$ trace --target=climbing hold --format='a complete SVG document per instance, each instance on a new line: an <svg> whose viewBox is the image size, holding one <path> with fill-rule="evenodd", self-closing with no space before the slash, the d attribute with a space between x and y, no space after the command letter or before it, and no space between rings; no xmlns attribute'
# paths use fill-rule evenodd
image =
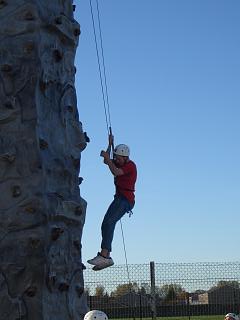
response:
<svg viewBox="0 0 240 320"><path fill-rule="evenodd" d="M52 227L51 238L54 242L55 241L59 238L60 235L64 233L64 230L62 228L58 227L54 227L53 229Z"/></svg>
<svg viewBox="0 0 240 320"><path fill-rule="evenodd" d="M61 35L60 38L60 40L63 45L67 43L67 38L63 35Z"/></svg>
<svg viewBox="0 0 240 320"><path fill-rule="evenodd" d="M11 72L12 70L12 69L11 65L7 64L5 64L1 66L1 71L6 72Z"/></svg>
<svg viewBox="0 0 240 320"><path fill-rule="evenodd" d="M5 6L7 5L7 1L3 0L0 0L0 9L1 9Z"/></svg>
<svg viewBox="0 0 240 320"><path fill-rule="evenodd" d="M59 50L55 49L53 52L54 56L56 62L60 62L62 60L63 56L63 55Z"/></svg>
<svg viewBox="0 0 240 320"><path fill-rule="evenodd" d="M64 196L57 192L51 192L53 193L48 193L49 196L53 196L58 198L62 200L64 199Z"/></svg>
<svg viewBox="0 0 240 320"><path fill-rule="evenodd" d="M56 275L57 274L53 273L49 275L48 276L46 279L46 283L49 290L52 291L51 288L51 287L55 286L56 280Z"/></svg>
<svg viewBox="0 0 240 320"><path fill-rule="evenodd" d="M28 213L32 214L36 212L36 208L29 206L25 208L25 211Z"/></svg>
<svg viewBox="0 0 240 320"><path fill-rule="evenodd" d="M76 284L75 289L79 297L81 297L81 296L84 292L84 287L80 286L81 285L77 285Z"/></svg>
<svg viewBox="0 0 240 320"><path fill-rule="evenodd" d="M82 270L86 270L86 266L82 263L81 262L82 268Z"/></svg>
<svg viewBox="0 0 240 320"><path fill-rule="evenodd" d="M79 28L77 28L74 30L74 34L76 37L80 35L80 33L81 33Z"/></svg>
<svg viewBox="0 0 240 320"><path fill-rule="evenodd" d="M19 197L21 194L21 188L18 186L13 186L12 189L12 193L13 197Z"/></svg>
<svg viewBox="0 0 240 320"><path fill-rule="evenodd" d="M73 113L74 109L74 107L69 105L69 106L66 107L67 110L71 113Z"/></svg>
<svg viewBox="0 0 240 320"><path fill-rule="evenodd" d="M79 180L78 184L80 185L83 181L84 179L81 177L78 178Z"/></svg>
<svg viewBox="0 0 240 320"><path fill-rule="evenodd" d="M59 25L62 24L62 17L56 17L55 22L55 23Z"/></svg>
<svg viewBox="0 0 240 320"><path fill-rule="evenodd" d="M40 240L35 238L34 240L34 238L30 238L29 240L30 246L34 249L38 248L40 244Z"/></svg>
<svg viewBox="0 0 240 320"><path fill-rule="evenodd" d="M8 101L3 105L8 109L14 109L14 107L12 103L13 102Z"/></svg>
<svg viewBox="0 0 240 320"><path fill-rule="evenodd" d="M69 287L69 284L65 282L63 282L59 284L58 290L61 291L68 291Z"/></svg>
<svg viewBox="0 0 240 320"><path fill-rule="evenodd" d="M76 8L76 5L73 5L72 8L73 8L73 12L75 12Z"/></svg>
<svg viewBox="0 0 240 320"><path fill-rule="evenodd" d="M28 297L34 297L36 295L37 291L37 287L33 286L30 286L32 287L27 288L25 292Z"/></svg>
<svg viewBox="0 0 240 320"><path fill-rule="evenodd" d="M74 240L73 243L75 247L79 250L81 249L81 244L79 240Z"/></svg>
<svg viewBox="0 0 240 320"><path fill-rule="evenodd" d="M80 167L80 159L74 159L73 157L73 164L76 169L79 169Z"/></svg>
<svg viewBox="0 0 240 320"><path fill-rule="evenodd" d="M47 84L43 81L42 80L39 82L39 86L42 93L43 92L46 90L47 86Z"/></svg>
<svg viewBox="0 0 240 320"><path fill-rule="evenodd" d="M33 42L29 42L25 44L24 49L24 53L25 51L28 55L29 54L33 51L34 47L34 43Z"/></svg>
<svg viewBox="0 0 240 320"><path fill-rule="evenodd" d="M77 206L75 209L75 215L79 215L78 216L82 215L83 211L82 213L82 207L81 206Z"/></svg>
<svg viewBox="0 0 240 320"><path fill-rule="evenodd" d="M26 12L25 17L24 15L25 20L29 20L30 21L35 19L35 18L32 12L31 11L27 11L29 12Z"/></svg>
<svg viewBox="0 0 240 320"><path fill-rule="evenodd" d="M62 172L62 176L64 177L68 177L69 175L69 171L67 169L63 169Z"/></svg>
<svg viewBox="0 0 240 320"><path fill-rule="evenodd" d="M88 137L86 132L84 132L85 140L88 144L90 142L90 138Z"/></svg>
<svg viewBox="0 0 240 320"><path fill-rule="evenodd" d="M41 149L47 149L48 148L48 144L45 140L41 139L39 139L39 145Z"/></svg>
<svg viewBox="0 0 240 320"><path fill-rule="evenodd" d="M9 162L9 163L13 163L14 162L16 158L15 154L6 154L2 156L2 160L3 159Z"/></svg>

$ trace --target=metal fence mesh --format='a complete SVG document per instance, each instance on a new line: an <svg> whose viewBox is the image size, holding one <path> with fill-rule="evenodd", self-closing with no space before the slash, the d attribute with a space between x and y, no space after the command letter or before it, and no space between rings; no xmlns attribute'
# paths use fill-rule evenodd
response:
<svg viewBox="0 0 240 320"><path fill-rule="evenodd" d="M105 269L99 272L95 272L88 268L84 272L85 288L88 299L88 304L91 310L95 309L105 311L110 318L129 318L184 317L193 319L197 319L201 316L207 316L220 315L218 319L223 319L223 315L229 312L239 313L240 309L240 262L214 263L153 263L145 264L120 265Z"/></svg>

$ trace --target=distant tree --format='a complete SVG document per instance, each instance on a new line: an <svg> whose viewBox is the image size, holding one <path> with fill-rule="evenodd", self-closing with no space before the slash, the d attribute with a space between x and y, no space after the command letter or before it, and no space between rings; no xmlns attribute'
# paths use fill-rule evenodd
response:
<svg viewBox="0 0 240 320"><path fill-rule="evenodd" d="M229 286L235 288L235 289L239 289L240 287L240 285L238 281L226 281L222 280L217 283L217 287Z"/></svg>
<svg viewBox="0 0 240 320"><path fill-rule="evenodd" d="M180 285L176 284L170 284L168 285L164 285L160 288L159 293L160 297L162 297L165 302L177 301L178 297L182 297L183 293L185 293L185 291Z"/></svg>
<svg viewBox="0 0 240 320"><path fill-rule="evenodd" d="M164 286L161 287L161 286L158 287L157 285L155 288L155 292L157 296L161 299L163 299L165 297L166 291L164 288Z"/></svg>
<svg viewBox="0 0 240 320"><path fill-rule="evenodd" d="M111 296L114 297L121 296L131 292L139 292L140 289L139 288L136 282L132 283L130 283L118 285L116 288L116 290L111 293Z"/></svg>
<svg viewBox="0 0 240 320"><path fill-rule="evenodd" d="M99 287L98 285L95 289L95 296L99 297L103 297L105 294L105 290L104 286L99 285Z"/></svg>
<svg viewBox="0 0 240 320"><path fill-rule="evenodd" d="M234 288L235 289L240 289L240 285L238 281L228 281L222 280L218 282L217 285L211 287L210 290L211 290L227 286L230 287Z"/></svg>
<svg viewBox="0 0 240 320"><path fill-rule="evenodd" d="M190 294L188 292L184 291L180 292L177 294L177 300L182 303L184 302L187 303L189 302L189 298Z"/></svg>
<svg viewBox="0 0 240 320"><path fill-rule="evenodd" d="M84 291L86 295L86 296L90 296L90 288L86 287L85 286Z"/></svg>
<svg viewBox="0 0 240 320"><path fill-rule="evenodd" d="M206 290L198 289L193 292L193 293L197 294L201 294L206 293Z"/></svg>
<svg viewBox="0 0 240 320"><path fill-rule="evenodd" d="M151 288L149 284L147 283L142 283L139 289L139 294L144 295L149 295L151 292Z"/></svg>

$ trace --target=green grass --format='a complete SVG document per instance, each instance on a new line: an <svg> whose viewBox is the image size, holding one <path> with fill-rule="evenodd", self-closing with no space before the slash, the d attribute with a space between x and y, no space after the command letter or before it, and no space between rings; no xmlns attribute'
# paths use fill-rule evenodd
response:
<svg viewBox="0 0 240 320"><path fill-rule="evenodd" d="M188 320L186 319L195 320L224 320L224 315L218 315L210 316L204 315L206 316L195 316L187 317L189 316L181 317L162 317L157 319L160 320L165 320L169 319L174 320Z"/></svg>
<svg viewBox="0 0 240 320"><path fill-rule="evenodd" d="M187 317L189 316L175 317L157 317L157 320L189 320L187 319L194 320L224 320L224 315L215 315L211 316L206 315L202 316L193 316ZM152 320L152 318L141 318L144 320ZM129 319L117 319L120 320L132 320L132 318L127 318ZM135 320L142 320L139 318L135 318Z"/></svg>

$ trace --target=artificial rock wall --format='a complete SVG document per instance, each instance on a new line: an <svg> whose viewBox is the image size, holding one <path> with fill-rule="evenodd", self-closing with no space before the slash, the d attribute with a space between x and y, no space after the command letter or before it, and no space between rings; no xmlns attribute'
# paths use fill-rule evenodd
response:
<svg viewBox="0 0 240 320"><path fill-rule="evenodd" d="M74 61L80 33L80 27L73 17L74 6L71 0L0 0L0 320L14 320L18 319L37 320L56 320L81 319L86 311L83 290L83 266L81 260L81 236L85 218L86 202L80 197L79 186L81 180L79 176L81 151L86 147L87 137L79 120L74 82L75 72Z"/></svg>

